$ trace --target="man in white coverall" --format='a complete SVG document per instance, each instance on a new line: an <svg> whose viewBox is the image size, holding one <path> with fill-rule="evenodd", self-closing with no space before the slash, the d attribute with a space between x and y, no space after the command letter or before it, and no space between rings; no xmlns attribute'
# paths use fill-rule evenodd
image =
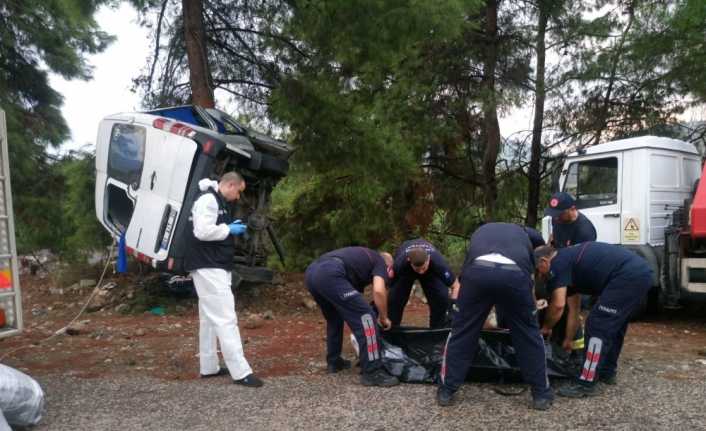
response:
<svg viewBox="0 0 706 431"><path fill-rule="evenodd" d="M239 220L233 221L227 206L227 202L233 202L239 199L246 186L244 179L237 172L230 172L223 175L219 182L204 179L199 182L199 188L204 193L194 202L187 232L189 243L185 258L185 269L190 272L199 298L199 314L200 324L199 341L200 373L202 377L220 376L229 373L236 384L252 387L259 387L263 385L263 381L253 374L252 370L244 356L235 310L234 297L231 290L232 274L235 247L232 235L239 236L246 232L247 226ZM227 369L220 368L217 352L217 338L220 343L221 350Z"/></svg>

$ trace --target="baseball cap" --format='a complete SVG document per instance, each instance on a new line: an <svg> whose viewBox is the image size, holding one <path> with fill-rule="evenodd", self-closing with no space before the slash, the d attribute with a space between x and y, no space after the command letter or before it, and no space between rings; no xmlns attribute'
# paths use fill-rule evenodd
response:
<svg viewBox="0 0 706 431"><path fill-rule="evenodd" d="M553 217L558 217L563 212L571 207L575 206L575 201L573 197L569 194L565 192L559 192L552 195L549 201L549 206L545 209L544 214Z"/></svg>

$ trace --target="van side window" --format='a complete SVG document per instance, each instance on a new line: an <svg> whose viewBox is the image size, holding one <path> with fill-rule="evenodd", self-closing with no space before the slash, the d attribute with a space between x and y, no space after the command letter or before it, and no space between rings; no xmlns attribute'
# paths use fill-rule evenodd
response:
<svg viewBox="0 0 706 431"><path fill-rule="evenodd" d="M125 231L130 223L134 210L134 205L131 199L127 195L125 191L111 184L107 186L106 208L107 214L106 221L116 227L118 231L125 232Z"/></svg>
<svg viewBox="0 0 706 431"><path fill-rule="evenodd" d="M144 127L137 126L126 124L114 124L111 134L108 161L108 168L107 172L109 176L119 181L129 185L130 184L139 183L141 176L143 166L145 150L146 131Z"/></svg>
<svg viewBox="0 0 706 431"><path fill-rule="evenodd" d="M590 160L571 163L569 167L563 190L576 198L576 207L580 209L617 204L618 175L618 160L614 157Z"/></svg>

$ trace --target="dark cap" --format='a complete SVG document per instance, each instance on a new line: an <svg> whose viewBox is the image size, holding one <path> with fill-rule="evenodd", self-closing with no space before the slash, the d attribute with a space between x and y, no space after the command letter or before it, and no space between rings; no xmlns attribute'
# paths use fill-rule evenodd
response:
<svg viewBox="0 0 706 431"><path fill-rule="evenodd" d="M575 201L573 197L569 194L564 192L559 192L552 195L549 202L549 206L545 209L544 214L553 217L557 217L566 210L571 208L575 206Z"/></svg>

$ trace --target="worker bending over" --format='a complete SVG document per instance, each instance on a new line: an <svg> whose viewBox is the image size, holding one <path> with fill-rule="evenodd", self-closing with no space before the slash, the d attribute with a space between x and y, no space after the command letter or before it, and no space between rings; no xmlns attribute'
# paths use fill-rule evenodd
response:
<svg viewBox="0 0 706 431"><path fill-rule="evenodd" d="M424 239L416 239L404 242L395 253L394 266L394 278L391 283L389 294L389 315L393 325L398 326L402 320L403 313L415 280L419 280L428 304L430 312L429 324L430 328L439 328L444 326L446 322L446 314L449 307L449 288L451 288L451 297L455 299L460 285L445 259L433 245Z"/></svg>
<svg viewBox="0 0 706 431"><path fill-rule="evenodd" d="M386 286L393 273L393 259L389 253L382 253L363 247L347 247L326 253L309 265L304 276L307 288L320 308L327 322L327 369L331 374L350 367L351 363L341 357L344 321L348 324L359 346L361 370L361 384L368 386L392 386L399 383L397 378L387 373L382 364L379 325L386 330L392 326L387 313L387 293ZM373 310L362 294L366 286L373 283L373 299L378 312L377 320Z"/></svg>
<svg viewBox="0 0 706 431"><path fill-rule="evenodd" d="M615 245L597 242L588 242L557 250L548 245L535 250L538 271L546 280L547 289L550 294L550 304L542 329L543 335L549 335L568 303L568 316L564 347L569 350L579 323L580 299L579 294L588 294L598 296L598 300L590 311L585 328L587 344L584 349L584 364L576 383L558 390L558 395L570 397L582 397L593 396L599 394L596 383L600 381L609 384L616 384L617 364L630 318L650 289L652 282L652 272L647 262L635 253Z"/></svg>

